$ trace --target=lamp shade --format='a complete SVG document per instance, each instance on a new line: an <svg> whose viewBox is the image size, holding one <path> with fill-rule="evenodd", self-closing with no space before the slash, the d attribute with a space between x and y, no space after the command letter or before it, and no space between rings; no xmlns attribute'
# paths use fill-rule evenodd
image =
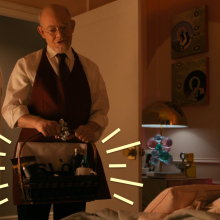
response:
<svg viewBox="0 0 220 220"><path fill-rule="evenodd" d="M159 128L161 127L166 128L179 128L188 127L187 120L181 108L171 102L165 101L161 102L156 102L144 108L142 114L142 127Z"/></svg>

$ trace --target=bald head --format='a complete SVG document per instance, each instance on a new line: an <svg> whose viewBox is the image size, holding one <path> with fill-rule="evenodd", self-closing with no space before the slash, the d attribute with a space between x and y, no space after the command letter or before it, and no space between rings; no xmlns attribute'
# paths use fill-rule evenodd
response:
<svg viewBox="0 0 220 220"><path fill-rule="evenodd" d="M70 48L72 41L72 35L74 31L75 24L75 20L71 20L71 17L69 11L64 7L60 5L54 4L47 6L43 8L39 16L40 27L39 25L38 27L38 31L44 39L46 39L47 43L51 49L52 49L58 53L64 53Z"/></svg>
<svg viewBox="0 0 220 220"><path fill-rule="evenodd" d="M50 14L48 15L53 15L53 16L57 14L61 14L60 13L66 17L67 16L71 21L71 16L68 9L66 7L56 4L52 4L45 6L42 10L38 16L39 23L42 27L42 23L44 19L46 13L46 15Z"/></svg>

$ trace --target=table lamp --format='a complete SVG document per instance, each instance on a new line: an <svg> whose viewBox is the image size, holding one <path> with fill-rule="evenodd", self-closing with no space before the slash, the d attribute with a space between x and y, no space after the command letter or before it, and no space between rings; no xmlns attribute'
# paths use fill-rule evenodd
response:
<svg viewBox="0 0 220 220"><path fill-rule="evenodd" d="M156 102L144 108L142 114L142 127L153 128L160 128L160 133L162 136L162 128L181 128L188 127L187 120L183 112L180 107L168 101L159 101L161 102Z"/></svg>
<svg viewBox="0 0 220 220"><path fill-rule="evenodd" d="M172 162L172 157L169 153L169 147L166 149L167 144L162 142L170 141L170 147L172 144L172 140L168 138L167 137L167 141L164 136L163 138L163 133L162 129L165 128L181 128L188 127L187 120L183 112L180 107L168 101L159 101L161 102L156 102L148 106L143 109L142 118L142 127L151 128L160 128L160 136L159 134L154 137L156 138L151 138L152 140L155 144L153 144L155 148L152 152L153 161L155 158L155 164L158 160L160 160L168 165Z"/></svg>

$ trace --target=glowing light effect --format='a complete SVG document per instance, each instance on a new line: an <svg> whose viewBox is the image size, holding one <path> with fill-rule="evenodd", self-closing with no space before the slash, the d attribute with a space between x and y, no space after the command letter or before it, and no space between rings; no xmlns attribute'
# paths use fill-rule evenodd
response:
<svg viewBox="0 0 220 220"><path fill-rule="evenodd" d="M135 204L134 203L133 201L127 199L116 194L115 194L112 196L118 199L131 205Z"/></svg>
<svg viewBox="0 0 220 220"><path fill-rule="evenodd" d="M143 187L143 183L139 183L125 180L113 178L110 178L110 181L121 183L135 186Z"/></svg>
<svg viewBox="0 0 220 220"><path fill-rule="evenodd" d="M4 184L0 185L0 189L5 188L9 186L7 182L6 184Z"/></svg>
<svg viewBox="0 0 220 220"><path fill-rule="evenodd" d="M111 149L106 151L107 154L121 150L131 147L136 146L141 144L139 140L138 142L135 142L130 144L115 148Z"/></svg>
<svg viewBox="0 0 220 220"><path fill-rule="evenodd" d="M119 128L117 129L105 138L102 140L102 143L105 143L107 141L119 132L120 132L120 129Z"/></svg>
<svg viewBox="0 0 220 220"><path fill-rule="evenodd" d="M11 144L11 141L3 136L1 135L0 134L0 139L1 139L9 144Z"/></svg>
<svg viewBox="0 0 220 220"><path fill-rule="evenodd" d="M109 168L126 168L126 164L109 164Z"/></svg>
<svg viewBox="0 0 220 220"><path fill-rule="evenodd" d="M1 205L9 201L8 198L6 198L0 201L0 205Z"/></svg>

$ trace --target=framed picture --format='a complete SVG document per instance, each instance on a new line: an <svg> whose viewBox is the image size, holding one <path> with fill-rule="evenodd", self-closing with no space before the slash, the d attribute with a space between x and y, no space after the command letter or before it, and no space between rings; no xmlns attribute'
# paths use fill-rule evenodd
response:
<svg viewBox="0 0 220 220"><path fill-rule="evenodd" d="M208 28L207 15L207 6L204 5L197 8L178 14L172 17L171 26L171 55L172 59L174 59L186 56L204 52L208 51L208 36L207 32Z"/></svg>
<svg viewBox="0 0 220 220"><path fill-rule="evenodd" d="M151 150L145 150L145 154L142 158L142 168L149 168L149 171L152 172L159 172L160 170L160 161L157 161L159 162L155 165L151 163L152 157L151 152L153 151Z"/></svg>
<svg viewBox="0 0 220 220"><path fill-rule="evenodd" d="M208 58L201 58L192 60L179 62L172 64L172 102L177 105L181 106L188 105L195 105L208 104L209 102L209 65Z"/></svg>

